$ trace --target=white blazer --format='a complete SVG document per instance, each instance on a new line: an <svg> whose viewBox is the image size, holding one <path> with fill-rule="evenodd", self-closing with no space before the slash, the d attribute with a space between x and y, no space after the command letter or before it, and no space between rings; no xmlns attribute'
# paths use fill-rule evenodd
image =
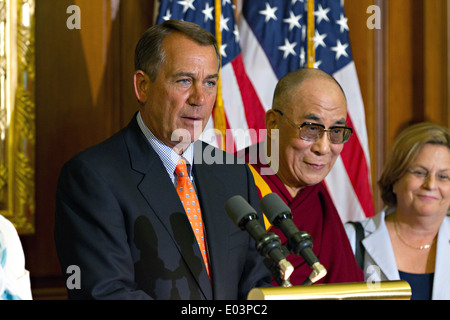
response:
<svg viewBox="0 0 450 320"><path fill-rule="evenodd" d="M365 237L362 241L365 250L364 263L365 279L372 281L385 281L400 280L399 272L397 266L389 234L385 222L385 216L391 214L385 209L374 217L361 221L364 230ZM446 216L441 224L438 235L435 268L432 296L432 300L450 300L450 217ZM354 253L355 251L355 228L351 223L345 223L345 229Z"/></svg>
<svg viewBox="0 0 450 320"><path fill-rule="evenodd" d="M0 300L6 299L23 300L31 300L32 296L29 271L25 269L25 259L23 249L20 240L14 225L0 214Z"/></svg>

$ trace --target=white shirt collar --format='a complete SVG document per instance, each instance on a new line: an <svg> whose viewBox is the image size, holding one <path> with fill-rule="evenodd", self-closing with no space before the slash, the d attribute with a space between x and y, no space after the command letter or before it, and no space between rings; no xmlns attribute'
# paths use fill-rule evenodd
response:
<svg viewBox="0 0 450 320"><path fill-rule="evenodd" d="M151 146L159 156L169 176L174 183L175 179L174 173L177 163L178 159L181 157L185 158L188 165L188 172L192 181L192 168L194 153L193 142L188 146L181 156L174 151L172 147L168 146L158 139L145 124L143 120L140 112L138 112L137 117L137 121L140 128L144 135L147 139Z"/></svg>

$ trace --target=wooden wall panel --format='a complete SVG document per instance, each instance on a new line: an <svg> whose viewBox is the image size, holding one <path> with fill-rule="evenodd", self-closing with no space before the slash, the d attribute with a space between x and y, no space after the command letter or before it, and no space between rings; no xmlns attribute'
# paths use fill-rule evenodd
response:
<svg viewBox="0 0 450 320"><path fill-rule="evenodd" d="M57 287L62 288L62 275L56 253L53 236L56 185L60 169L66 161L80 151L105 139L125 125L137 108L135 99L130 99L132 85L134 46L136 41L151 22L153 2L144 0L123 1L91 0L38 0L36 6L36 129L37 133L36 168L36 234L21 237L26 257L26 267L30 270L35 298L46 298L64 297L64 290L51 288ZM65 12L70 5L77 5L81 11L81 30L69 30L66 25L66 21L70 15Z"/></svg>
<svg viewBox="0 0 450 320"><path fill-rule="evenodd" d="M448 90L449 73L448 64L448 37L449 33L448 24L448 0L398 0L394 1L383 1L387 9L388 19L387 46L387 66L385 80L387 98L385 108L388 123L386 147L389 148L395 135L406 125L413 122L426 121L432 121L445 126L450 126L448 115L449 111Z"/></svg>
<svg viewBox="0 0 450 320"><path fill-rule="evenodd" d="M424 118L430 121L436 122L442 125L450 126L450 112L449 89L450 76L449 63L449 45L450 25L448 20L450 7L450 1L446 0L432 0L423 2L424 26L424 108Z"/></svg>
<svg viewBox="0 0 450 320"><path fill-rule="evenodd" d="M112 22L100 19L108 9L103 1L65 1L39 0L36 4L36 129L37 133L36 168L36 234L22 238L26 259L26 266L31 271L33 289L57 285L61 280L61 272L54 245L53 234L55 203L55 194L57 179L62 164L77 152L105 138L118 128L116 114L106 72L109 65L107 50ZM66 25L66 21L69 16L66 12L68 5L77 4L81 9L81 30L69 30Z"/></svg>
<svg viewBox="0 0 450 320"><path fill-rule="evenodd" d="M137 110L138 106L134 90L133 80L134 70L134 53L135 47L142 34L153 24L154 9L154 5L153 1L143 0L135 0L131 1L121 1L120 13L121 27L119 32L120 42L121 72L121 126L125 126Z"/></svg>
<svg viewBox="0 0 450 320"><path fill-rule="evenodd" d="M415 52L416 54L421 50L413 50L413 33L414 24L412 20L413 6L409 4L410 0L386 1L388 17L386 37L387 35L387 55L386 59L387 67L385 77L386 99L385 111L387 124L386 129L386 135L385 148L389 149L392 141L397 134L400 127L405 123L412 119L414 111L414 95L419 93L413 91L414 81L414 71L413 67ZM417 70L420 64L420 59L414 62Z"/></svg>

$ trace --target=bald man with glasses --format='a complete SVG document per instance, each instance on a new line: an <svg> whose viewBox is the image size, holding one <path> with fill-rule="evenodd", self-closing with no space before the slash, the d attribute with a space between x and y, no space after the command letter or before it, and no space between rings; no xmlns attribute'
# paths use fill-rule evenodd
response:
<svg viewBox="0 0 450 320"><path fill-rule="evenodd" d="M353 129L346 126L347 112L347 103L345 95L339 83L330 75L317 69L302 69L289 73L280 80L275 90L272 109L267 112L265 118L267 137L265 141L238 152L238 156L245 159L250 166L255 177L260 197L272 192L278 194L291 209L294 222L299 230L308 232L312 236L314 253L327 270L327 275L316 283L336 283L364 281L363 273L357 264L337 211L323 182L335 163L345 144L352 137ZM311 272L309 265L300 257L291 255L287 258L295 268L290 280L293 285L300 285L307 279ZM279 235L284 245L286 245L286 238L277 228L270 226L266 220L266 228ZM261 148L265 148L266 152L261 152Z"/></svg>

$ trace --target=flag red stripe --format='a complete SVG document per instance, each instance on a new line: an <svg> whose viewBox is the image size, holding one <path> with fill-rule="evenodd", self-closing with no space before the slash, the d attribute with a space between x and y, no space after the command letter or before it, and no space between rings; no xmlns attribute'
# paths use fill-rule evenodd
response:
<svg viewBox="0 0 450 320"><path fill-rule="evenodd" d="M231 62L235 74L236 80L240 89L240 93L243 101L245 114L247 123L249 128L259 131L259 129L265 129L265 121L264 123L265 110L261 103L259 98L246 72L243 62L241 53ZM254 144L259 141L253 141Z"/></svg>
<svg viewBox="0 0 450 320"><path fill-rule="evenodd" d="M369 170L362 147L356 132L355 131L350 140L346 143L344 148L341 153L341 157L354 190L365 213L365 217L371 217L375 215L372 199L371 185L369 179ZM347 119L347 123L349 126L353 127L350 114Z"/></svg>

